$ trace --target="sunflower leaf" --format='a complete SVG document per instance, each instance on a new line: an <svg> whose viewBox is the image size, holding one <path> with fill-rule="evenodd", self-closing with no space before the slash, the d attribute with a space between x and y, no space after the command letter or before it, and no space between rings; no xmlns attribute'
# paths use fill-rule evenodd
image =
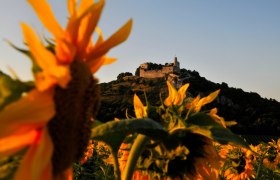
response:
<svg viewBox="0 0 280 180"><path fill-rule="evenodd" d="M33 82L23 82L17 79L13 79L9 76L5 74L0 71L0 110L1 110L7 105L19 99L22 95L22 93L27 92L33 88L34 88L34 86Z"/></svg>
<svg viewBox="0 0 280 180"><path fill-rule="evenodd" d="M233 133L228 129L223 127L222 125L218 123L208 115L204 113L195 113L195 114L189 117L187 121L188 130L189 129L195 133L201 134L207 137L217 141L222 144L226 144L230 142L231 142L235 144L240 145L244 147L249 148L248 144L241 138L237 135Z"/></svg>
<svg viewBox="0 0 280 180"><path fill-rule="evenodd" d="M91 137L96 140L100 140L105 142L109 145L110 145L113 150L113 151L117 152L121 144L127 135L131 134L132 133L137 133L147 135L149 138L154 139L161 139L166 138L168 134L167 133L160 124L151 119L146 118L144 119L132 119L116 121L112 121L102 124L98 126L92 130Z"/></svg>

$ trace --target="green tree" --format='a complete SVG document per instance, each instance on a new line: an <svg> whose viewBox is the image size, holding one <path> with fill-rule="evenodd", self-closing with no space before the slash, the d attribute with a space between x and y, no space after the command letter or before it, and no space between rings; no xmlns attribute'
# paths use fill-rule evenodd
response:
<svg viewBox="0 0 280 180"><path fill-rule="evenodd" d="M124 78L123 77L129 76L133 76L133 74L129 72L124 72L126 73L121 73L117 76L117 80L120 81Z"/></svg>

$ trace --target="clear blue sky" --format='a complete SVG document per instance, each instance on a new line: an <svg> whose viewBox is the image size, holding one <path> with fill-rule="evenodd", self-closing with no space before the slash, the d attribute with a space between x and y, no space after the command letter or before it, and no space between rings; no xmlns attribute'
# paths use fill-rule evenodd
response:
<svg viewBox="0 0 280 180"><path fill-rule="evenodd" d="M105 8L99 25L107 38L110 35L132 17L134 21L133 31L128 41L112 50L108 55L118 58L118 62L102 68L96 75L102 83L115 79L120 72L130 72L134 73L139 64L146 62L163 63L172 61L175 55L177 56L182 68L199 71L200 75L214 82L220 83L225 82L231 87L241 88L246 91L258 92L262 97L272 98L280 100L280 0L172 0L143 0L139 1L133 0L107 0ZM31 79L29 60L6 44L3 39L8 39L18 45L22 45L22 35L19 26L19 22L23 21L31 25L41 34L46 32L34 13L25 0L2 0L0 15L0 68L7 73L7 66L11 67L24 79ZM65 25L67 15L65 0L49 0L60 22Z"/></svg>

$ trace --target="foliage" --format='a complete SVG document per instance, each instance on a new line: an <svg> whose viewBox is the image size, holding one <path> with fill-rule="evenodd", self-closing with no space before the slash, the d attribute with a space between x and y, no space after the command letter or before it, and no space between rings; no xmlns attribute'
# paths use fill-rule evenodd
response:
<svg viewBox="0 0 280 180"><path fill-rule="evenodd" d="M17 156L19 155L15 156L2 158L0 160L0 179L4 179L8 180L13 179L13 177L14 173L18 166L19 161L21 160L21 156Z"/></svg>
<svg viewBox="0 0 280 180"><path fill-rule="evenodd" d="M22 93L30 91L34 86L33 82L23 82L18 79L13 79L8 75L0 71L0 110L6 106L8 104L19 99L22 95Z"/></svg>
<svg viewBox="0 0 280 180"><path fill-rule="evenodd" d="M93 151L93 154L89 157L87 161L83 162L78 162L74 164L74 180L85 180L89 179L104 180L102 179L112 180L114 179L114 175L113 166L105 161L106 159L108 160L110 156L110 152L109 150L104 143L93 141L93 146L91 146L91 150Z"/></svg>
<svg viewBox="0 0 280 180"><path fill-rule="evenodd" d="M136 75L134 76L140 76L140 67L140 66L136 68L138 69L136 69L134 74Z"/></svg>
<svg viewBox="0 0 280 180"><path fill-rule="evenodd" d="M126 73L123 72L121 73L117 76L117 80L120 81L122 81L124 77L128 76L132 76L133 74L129 72L124 72Z"/></svg>
<svg viewBox="0 0 280 180"><path fill-rule="evenodd" d="M160 64L154 63L150 62L145 63L148 65L148 70L161 70L163 66L164 65Z"/></svg>

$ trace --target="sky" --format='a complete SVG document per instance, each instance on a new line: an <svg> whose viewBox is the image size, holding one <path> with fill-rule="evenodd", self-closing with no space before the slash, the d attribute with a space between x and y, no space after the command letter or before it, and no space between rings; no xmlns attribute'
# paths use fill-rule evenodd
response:
<svg viewBox="0 0 280 180"><path fill-rule="evenodd" d="M137 67L142 63L149 62L165 64L167 62L172 62L176 55L182 68L198 71L202 77L217 83L225 82L231 87L240 88L248 92L256 92L263 97L276 99L280 101L280 9L280 0L172 0L143 0L139 1L133 0L107 0L98 26L102 29L106 39L132 17L134 22L132 32L128 40L110 51L107 56L119 58L117 62L108 66L104 66L94 75L102 82L107 82L115 79L120 72L130 72L134 74ZM20 27L20 22L28 23L41 35L49 35L31 8L25 0L1 0L2 4L0 8L0 69L5 72L9 72L8 67L12 68L23 80L29 80L33 78L30 72L30 60L10 47L4 40L7 39L20 47L24 47L22 33ZM62 25L66 24L67 17L66 0L47 0L52 5L55 16Z"/></svg>

